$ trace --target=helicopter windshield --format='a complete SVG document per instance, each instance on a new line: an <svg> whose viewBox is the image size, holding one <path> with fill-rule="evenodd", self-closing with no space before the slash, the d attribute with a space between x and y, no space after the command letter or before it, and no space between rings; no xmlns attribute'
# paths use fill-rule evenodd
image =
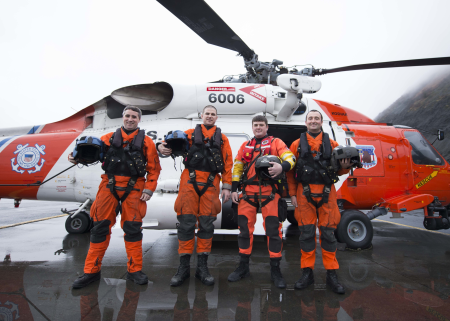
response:
<svg viewBox="0 0 450 321"><path fill-rule="evenodd" d="M404 131L405 138L407 138L410 143L412 147L411 155L412 153L412 159L415 164L428 165L444 165L444 162L442 158L428 142L419 132L411 131Z"/></svg>

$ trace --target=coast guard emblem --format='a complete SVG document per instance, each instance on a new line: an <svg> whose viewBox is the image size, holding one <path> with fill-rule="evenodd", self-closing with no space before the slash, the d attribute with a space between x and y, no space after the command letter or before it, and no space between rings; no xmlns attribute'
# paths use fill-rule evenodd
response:
<svg viewBox="0 0 450 321"><path fill-rule="evenodd" d="M12 302L6 301L4 304L4 306L0 306L0 320L11 321L18 319L20 317L19 314L18 305L17 305ZM11 307L5 307L9 305Z"/></svg>
<svg viewBox="0 0 450 321"><path fill-rule="evenodd" d="M29 146L29 144L23 145L17 145L17 150L13 153L17 155L17 157L11 159L12 170L18 173L22 174L26 171L30 174L35 173L41 170L44 164L45 159L41 158L41 154L45 156L45 145L41 145L35 144L35 147ZM15 163L17 158L17 164Z"/></svg>
<svg viewBox="0 0 450 321"><path fill-rule="evenodd" d="M375 153L375 147L371 145L357 145L356 147L359 151L359 152L361 163L364 169L369 169L376 166L377 164L377 157Z"/></svg>

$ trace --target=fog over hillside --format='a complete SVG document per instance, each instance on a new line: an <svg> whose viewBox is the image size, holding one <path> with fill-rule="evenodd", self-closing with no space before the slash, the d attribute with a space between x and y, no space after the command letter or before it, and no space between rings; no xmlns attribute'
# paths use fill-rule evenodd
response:
<svg viewBox="0 0 450 321"><path fill-rule="evenodd" d="M419 129L424 136L432 143L437 137L424 131L436 133L438 129L444 130L446 138L442 141L436 141L433 146L442 154L449 163L450 161L450 70L445 73L434 77L425 82L420 86L412 90L401 97L376 117L374 121L392 123L395 125L404 125Z"/></svg>

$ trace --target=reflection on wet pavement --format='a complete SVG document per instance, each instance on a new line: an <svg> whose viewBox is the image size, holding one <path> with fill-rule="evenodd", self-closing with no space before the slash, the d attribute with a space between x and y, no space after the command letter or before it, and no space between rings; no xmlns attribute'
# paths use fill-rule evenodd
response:
<svg viewBox="0 0 450 321"><path fill-rule="evenodd" d="M226 278L238 264L237 243L215 241L209 262L212 275L216 278L216 285L207 287L193 277L197 259L191 259L192 277L178 288L169 287L169 282L178 267L177 238L166 231L144 231L144 270L151 282L146 286L139 286L125 280L126 268L126 257L121 233L115 229L103 266L101 280L83 289L71 290L72 281L82 272L84 261L89 245L89 234L67 235L62 227L65 218L0 230L2 259L0 263L0 320L370 320L450 320L450 267L449 237L378 222L374 223L375 236L372 250L358 252L338 251L338 259L341 267L338 273L340 280L347 288L345 296L335 294L325 287L325 273L318 250L315 285L303 291L294 290L293 285L300 276L300 254L297 229L287 228L281 268L289 288L281 290L273 287L270 281L270 268L265 239L256 238L250 264L251 276L236 283L229 283Z"/></svg>

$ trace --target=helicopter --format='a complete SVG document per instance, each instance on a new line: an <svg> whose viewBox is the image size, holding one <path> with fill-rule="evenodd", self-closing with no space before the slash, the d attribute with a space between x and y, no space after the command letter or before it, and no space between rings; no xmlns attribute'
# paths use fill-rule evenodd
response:
<svg viewBox="0 0 450 321"><path fill-rule="evenodd" d="M84 233L90 229L89 207L95 198L100 179L101 169L99 165L79 168L70 166L66 157L74 148L77 139L84 136L101 136L120 127L123 108L128 105L138 106L143 112L140 126L155 143L163 140L166 133L172 129L185 130L201 123L200 114L204 106L212 104L218 109L219 118L216 124L229 139L235 157L239 146L251 137L251 119L256 115L265 115L269 122L269 135L281 138L288 146L306 130L305 119L308 110L319 110L324 116L323 130L341 145L353 146L359 149L363 167L343 176L336 185L342 217L336 233L337 239L351 248L365 248L370 246L373 235L371 220L390 211L397 217L403 212L424 209L424 227L432 230L449 228L448 211L448 193L450 166L417 129L385 123L377 123L365 115L346 107L305 96L320 91L322 84L316 76L347 71L384 68L450 64L450 57L407 60L357 65L331 69L310 67L301 69L284 67L282 61L263 62L203 0L176 1L172 0L159 0L160 3L208 43L237 52L244 59L245 73L233 76L226 76L218 81L200 84L178 84L174 82L159 82L123 87L62 121L38 126L0 129L0 168L3 174L0 180L0 197L13 199L18 207L21 199L29 199L82 202L77 210L67 211L66 230L70 233ZM173 211L173 204L176 198L182 164L176 159L161 157L162 170L154 196L143 224L143 228L176 229L176 215L166 215ZM237 222L232 215L231 202L225 203L214 224L217 231L237 229ZM288 222L296 224L291 205ZM444 132L439 130L436 134L439 140L444 139ZM371 210L366 215L359 210Z"/></svg>

